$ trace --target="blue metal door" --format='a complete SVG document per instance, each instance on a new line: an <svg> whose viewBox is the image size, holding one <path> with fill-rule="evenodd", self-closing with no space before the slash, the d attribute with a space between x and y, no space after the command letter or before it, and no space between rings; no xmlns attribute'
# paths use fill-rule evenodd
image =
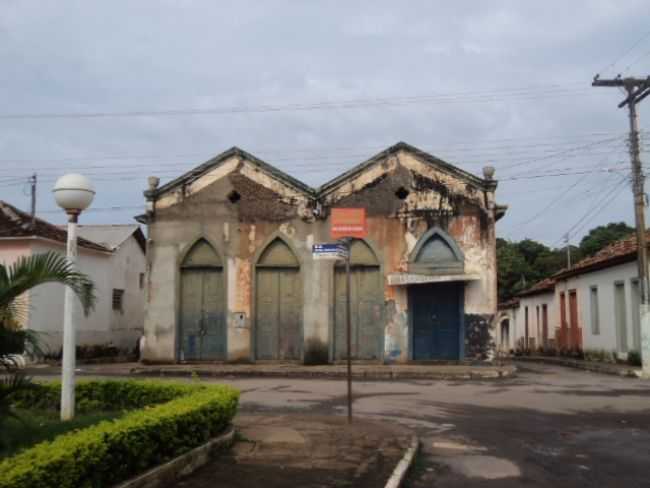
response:
<svg viewBox="0 0 650 488"><path fill-rule="evenodd" d="M413 360L458 360L460 347L460 323L461 319L460 290L458 283L437 283L433 284L411 286L409 292L409 306L411 310L413 330Z"/></svg>

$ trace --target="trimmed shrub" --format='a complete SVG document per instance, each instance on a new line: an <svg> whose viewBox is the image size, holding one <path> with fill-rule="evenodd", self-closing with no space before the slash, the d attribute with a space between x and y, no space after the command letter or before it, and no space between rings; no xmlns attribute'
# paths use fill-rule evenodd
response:
<svg viewBox="0 0 650 488"><path fill-rule="evenodd" d="M78 405L87 409L140 408L112 421L103 421L91 427L59 436L50 442L44 442L0 462L0 488L44 488L107 487L129 478L153 466L163 463L200 445L221 432L229 425L236 412L239 394L235 389L223 385L179 384L154 381L91 381L78 383L76 400ZM21 407L44 408L55 408L59 405L60 383L37 385L16 401Z"/></svg>
<svg viewBox="0 0 650 488"><path fill-rule="evenodd" d="M628 355L627 360L630 365L639 367L642 366L642 359L641 355L638 351L634 350L628 352Z"/></svg>

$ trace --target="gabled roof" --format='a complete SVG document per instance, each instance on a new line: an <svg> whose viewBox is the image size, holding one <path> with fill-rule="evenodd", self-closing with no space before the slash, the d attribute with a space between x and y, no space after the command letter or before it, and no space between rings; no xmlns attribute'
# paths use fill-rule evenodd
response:
<svg viewBox="0 0 650 488"><path fill-rule="evenodd" d="M339 185L389 156L403 150L412 153L425 163L468 182L482 189L495 189L497 184L497 180L486 180L461 169L404 142L399 142L374 156L315 189L266 162L237 147L233 147L209 160L177 178L172 180L153 191L144 192L147 196L155 197L163 194L181 185L187 184L199 178L206 173L218 167L233 156L237 156L250 162L271 176L281 181L308 196L316 198L322 193L326 193Z"/></svg>
<svg viewBox="0 0 650 488"><path fill-rule="evenodd" d="M237 147L233 147L218 155L193 169L177 178L176 178L156 189L152 196L160 195L181 185L189 183L199 178L204 174L213 169L218 167L233 156L237 156L250 162L271 176L283 182L289 186L309 196L313 196L314 189L297 179L289 175L277 168L267 163L247 152Z"/></svg>
<svg viewBox="0 0 650 488"><path fill-rule="evenodd" d="M65 244L67 241L67 232L57 226L39 218L35 219L32 226L32 219L31 215L3 201L0 201L0 239L5 238L30 238L37 237L57 241ZM108 248L82 237L78 237L78 246L98 251L109 252L112 251Z"/></svg>
<svg viewBox="0 0 650 488"><path fill-rule="evenodd" d="M102 245L110 249L115 250L131 236L135 238L143 252L145 252L146 246L146 240L139 225L135 224L112 224L110 225L78 225L78 232L81 237Z"/></svg>
<svg viewBox="0 0 650 488"><path fill-rule="evenodd" d="M497 183L495 180L486 180L472 174L404 142L399 142L377 154L369 159L327 182L318 188L318 193L326 193L332 189L337 187L346 181L361 173L368 168L388 157L402 150L412 153L424 162L435 168L471 183L482 189L495 188Z"/></svg>
<svg viewBox="0 0 650 488"><path fill-rule="evenodd" d="M553 292L555 288L555 280L553 277L549 277L538 282L529 288L517 294L517 297L521 297L532 296L539 294L548 293Z"/></svg>
<svg viewBox="0 0 650 488"><path fill-rule="evenodd" d="M626 238L617 241L605 247L592 256L583 259L576 263L572 268L562 270L553 276L557 279L563 279L568 277L601 269L636 260L637 256L637 242L636 233ZM646 238L650 243L650 231L646 231Z"/></svg>

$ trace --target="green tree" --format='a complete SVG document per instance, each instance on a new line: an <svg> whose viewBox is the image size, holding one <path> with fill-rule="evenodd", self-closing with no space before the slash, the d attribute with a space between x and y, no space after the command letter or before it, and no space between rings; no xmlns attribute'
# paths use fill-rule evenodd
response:
<svg viewBox="0 0 650 488"><path fill-rule="evenodd" d="M517 292L521 290L532 274L532 269L518 248L516 243L513 243L504 239L497 238L497 263L498 269L497 273L499 301L503 301L509 299Z"/></svg>
<svg viewBox="0 0 650 488"><path fill-rule="evenodd" d="M622 222L598 226L592 229L582 239L579 246L581 254L585 257L593 255L608 245L614 242L635 233L635 229Z"/></svg>

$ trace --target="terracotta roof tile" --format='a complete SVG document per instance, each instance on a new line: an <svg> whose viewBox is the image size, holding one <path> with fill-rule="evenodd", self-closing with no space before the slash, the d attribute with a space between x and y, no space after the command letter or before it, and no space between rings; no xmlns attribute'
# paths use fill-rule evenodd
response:
<svg viewBox="0 0 650 488"><path fill-rule="evenodd" d="M64 243L67 243L67 231L50 223L39 218L35 218L33 227L31 215L5 202L0 200L0 238L7 237L40 237ZM78 237L78 246L99 251L111 252L111 250L101 245L86 239Z"/></svg>
<svg viewBox="0 0 650 488"><path fill-rule="evenodd" d="M617 241L605 247L592 256L583 259L578 262L570 269L564 269L554 275L557 278L561 278L571 276L592 270L603 268L636 259L637 249L637 239L635 234ZM650 239L650 231L646 232L647 239Z"/></svg>
<svg viewBox="0 0 650 488"><path fill-rule="evenodd" d="M528 289L521 292L516 295L520 297L523 296L533 295L553 291L555 286L555 279L551 277L542 280L536 283Z"/></svg>

